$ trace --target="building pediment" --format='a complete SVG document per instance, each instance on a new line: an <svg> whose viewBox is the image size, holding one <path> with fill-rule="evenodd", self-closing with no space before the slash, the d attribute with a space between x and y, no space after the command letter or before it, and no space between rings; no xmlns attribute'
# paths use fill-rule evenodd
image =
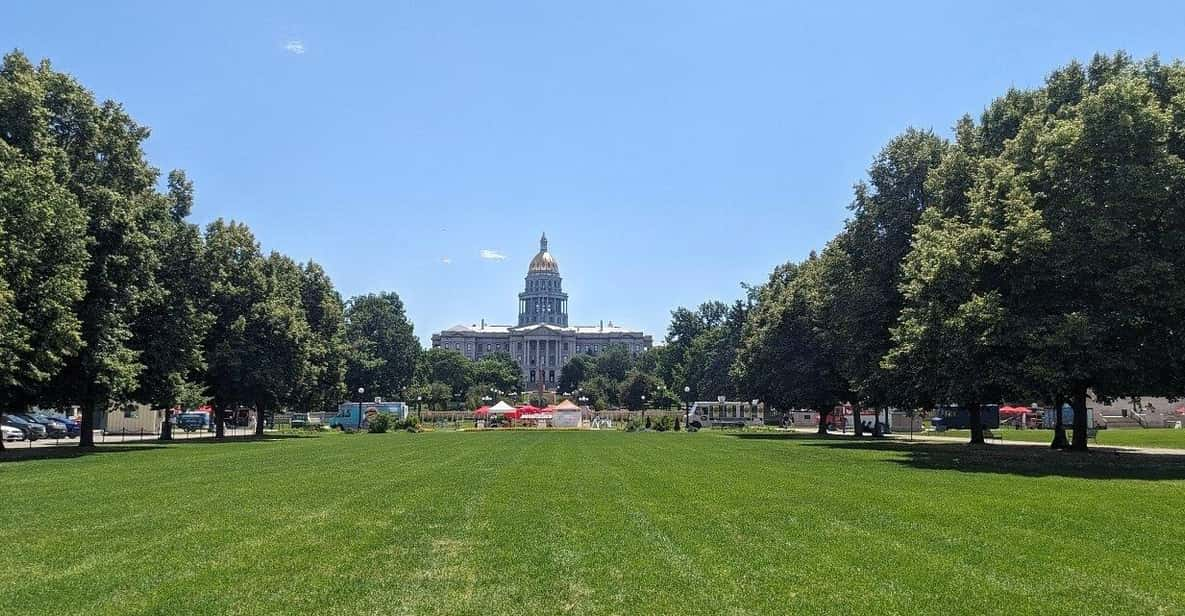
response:
<svg viewBox="0 0 1185 616"><path fill-rule="evenodd" d="M519 334L542 333L573 333L572 328L567 328L551 324L539 323L523 326L510 328L511 333Z"/></svg>

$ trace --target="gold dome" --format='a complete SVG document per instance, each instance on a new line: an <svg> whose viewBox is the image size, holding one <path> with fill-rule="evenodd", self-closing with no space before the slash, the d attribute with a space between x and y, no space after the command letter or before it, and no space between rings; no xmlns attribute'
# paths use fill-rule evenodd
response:
<svg viewBox="0 0 1185 616"><path fill-rule="evenodd" d="M540 244L540 251L534 256L529 265L528 273L537 272L546 272L559 273L558 264L554 258L548 251L548 247L546 235L544 234L541 239Z"/></svg>

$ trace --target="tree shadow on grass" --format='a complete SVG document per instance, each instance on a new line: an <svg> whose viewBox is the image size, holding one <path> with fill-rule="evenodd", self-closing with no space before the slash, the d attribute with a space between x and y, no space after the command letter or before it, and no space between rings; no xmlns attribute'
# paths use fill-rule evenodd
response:
<svg viewBox="0 0 1185 616"><path fill-rule="evenodd" d="M94 447L85 448L70 444L48 447L7 447L0 451L0 464L52 459L68 459L93 455L148 451L198 445L213 445L239 443L257 443L309 438L317 438L317 434L266 434L260 438L254 435L246 436L229 436L220 440L210 437L162 441L158 440L148 440L114 443L97 443Z"/></svg>
<svg viewBox="0 0 1185 616"><path fill-rule="evenodd" d="M1030 477L1053 476L1094 479L1185 480L1185 455L1148 453L1097 446L1086 452L1061 451L1042 446L1010 444L972 445L961 443L942 443L930 441L907 441L872 438L859 438L830 435L826 437L804 434L740 434L736 438L803 441L801 445L853 451L874 451L887 453L884 462L917 469L1016 475Z"/></svg>

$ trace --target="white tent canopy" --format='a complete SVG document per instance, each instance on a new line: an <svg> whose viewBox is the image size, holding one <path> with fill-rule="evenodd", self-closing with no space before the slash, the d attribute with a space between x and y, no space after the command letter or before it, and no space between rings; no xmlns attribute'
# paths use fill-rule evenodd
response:
<svg viewBox="0 0 1185 616"><path fill-rule="evenodd" d="M510 412L515 410L515 407L510 406L504 401L499 401L497 404L489 408L488 412L492 414L500 414Z"/></svg>

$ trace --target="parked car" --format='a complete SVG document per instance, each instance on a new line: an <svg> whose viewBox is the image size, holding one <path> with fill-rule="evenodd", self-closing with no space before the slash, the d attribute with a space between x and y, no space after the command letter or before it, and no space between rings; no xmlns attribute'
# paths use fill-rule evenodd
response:
<svg viewBox="0 0 1185 616"><path fill-rule="evenodd" d="M45 426L30 421L17 414L6 414L4 417L4 424L21 429L25 434L26 439L32 441L46 438L47 432Z"/></svg>
<svg viewBox="0 0 1185 616"><path fill-rule="evenodd" d="M25 440L25 434L23 430L4 424L6 425L0 425L0 437L2 440L7 442L12 441L21 441Z"/></svg>
<svg viewBox="0 0 1185 616"><path fill-rule="evenodd" d="M186 432L191 432L209 428L209 414L202 412L185 412L176 416L174 423L180 428Z"/></svg>
<svg viewBox="0 0 1185 616"><path fill-rule="evenodd" d="M66 426L62 423L51 419L47 416L36 413L25 413L20 416L30 422L39 424L45 427L46 433L48 438L58 439L67 437Z"/></svg>
<svg viewBox="0 0 1185 616"><path fill-rule="evenodd" d="M80 423L74 419L60 413L52 412L45 412L44 415L53 420L63 424L65 426L68 438L75 438L79 436L81 431Z"/></svg>
<svg viewBox="0 0 1185 616"><path fill-rule="evenodd" d="M303 428L309 426L309 418L308 413L294 413L290 421L290 427L295 428Z"/></svg>

